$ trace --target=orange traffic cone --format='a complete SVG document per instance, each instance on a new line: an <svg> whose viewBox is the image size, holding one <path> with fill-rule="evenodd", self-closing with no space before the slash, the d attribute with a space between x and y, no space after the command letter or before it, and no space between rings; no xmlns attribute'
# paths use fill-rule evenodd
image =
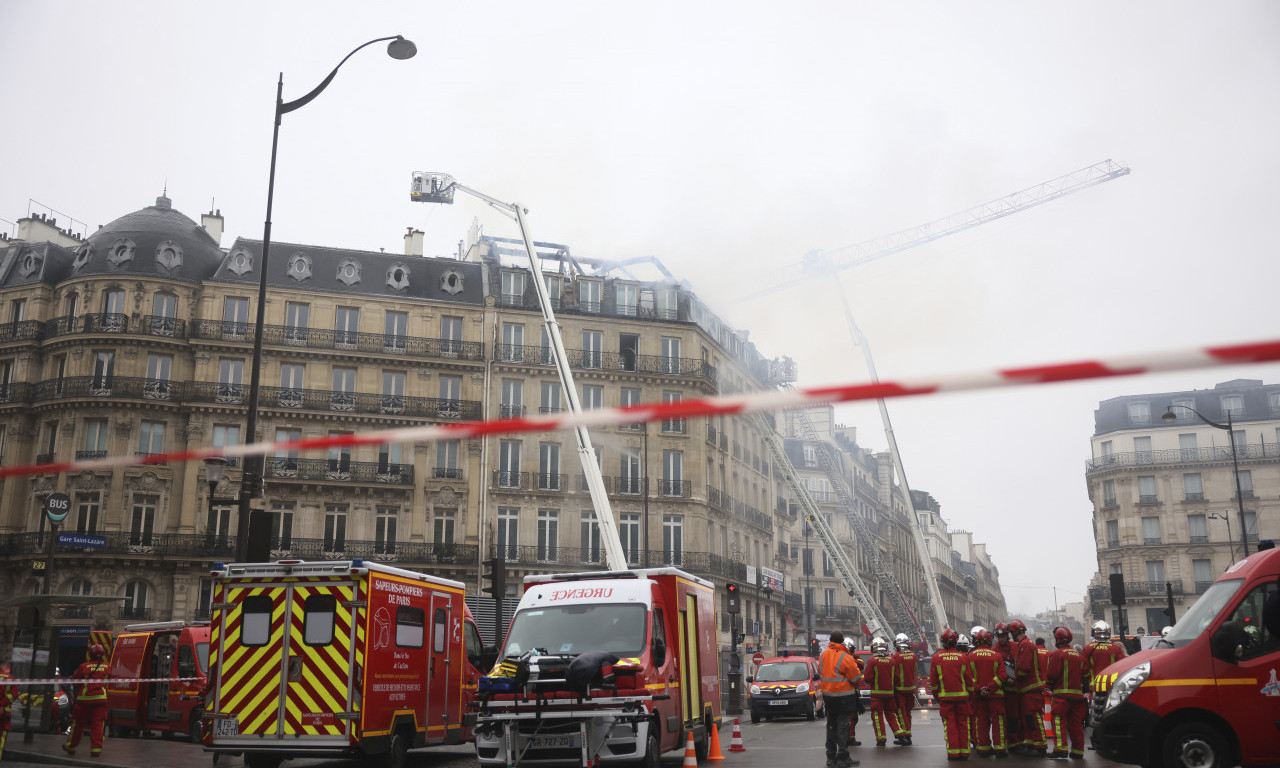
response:
<svg viewBox="0 0 1280 768"><path fill-rule="evenodd" d="M688 733L686 746L682 768L698 768L692 729Z"/></svg>
<svg viewBox="0 0 1280 768"><path fill-rule="evenodd" d="M727 758L722 754L718 734L718 729L717 724L713 722L709 754L707 760L723 760Z"/></svg>
<svg viewBox="0 0 1280 768"><path fill-rule="evenodd" d="M1046 701L1044 710L1045 732L1046 742L1052 741L1054 745L1053 749L1057 749L1058 742L1053 727L1053 723L1051 709L1051 703Z"/></svg>
<svg viewBox="0 0 1280 768"><path fill-rule="evenodd" d="M738 719L735 717L730 747L729 752L745 752L746 750L742 742L740 727Z"/></svg>

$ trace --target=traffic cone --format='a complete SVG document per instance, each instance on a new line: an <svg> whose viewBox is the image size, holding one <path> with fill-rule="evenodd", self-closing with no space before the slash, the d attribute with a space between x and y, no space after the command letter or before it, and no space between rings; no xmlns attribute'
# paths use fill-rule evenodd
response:
<svg viewBox="0 0 1280 768"><path fill-rule="evenodd" d="M688 735L682 768L698 768L698 766L692 730L689 730Z"/></svg>
<svg viewBox="0 0 1280 768"><path fill-rule="evenodd" d="M718 734L718 729L717 724L713 722L709 754L707 760L722 760L727 758L722 754Z"/></svg>
<svg viewBox="0 0 1280 768"><path fill-rule="evenodd" d="M740 727L738 719L735 717L730 747L729 752L745 752L746 750L742 742Z"/></svg>
<svg viewBox="0 0 1280 768"><path fill-rule="evenodd" d="M1057 749L1058 742L1053 729L1053 725L1051 705L1050 701L1046 700L1044 708L1045 734L1047 744L1051 740L1054 744L1053 749Z"/></svg>

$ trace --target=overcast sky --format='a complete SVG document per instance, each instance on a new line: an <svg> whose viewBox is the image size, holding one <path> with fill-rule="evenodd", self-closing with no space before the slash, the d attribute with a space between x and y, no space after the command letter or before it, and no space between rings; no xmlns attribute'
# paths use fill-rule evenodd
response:
<svg viewBox="0 0 1280 768"><path fill-rule="evenodd" d="M654 255L770 357L790 354L800 365L802 385L864 381L869 375L845 328L834 286L816 282L745 303L743 294L793 275L804 253L841 247L934 220L1110 158L1133 167L1131 175L974 230L843 273L842 282L883 377L926 376L1275 337L1280 196L1280 4L1273 2L872 3L680 2L261 2L181 3L4 1L1 5L0 233L21 217L51 209L91 230L152 203L166 186L175 207L195 219L215 206L226 218L225 248L238 236L261 238L276 79L284 71L286 101L307 93L353 47L372 38L399 33L417 42L418 57L394 62L373 46L351 59L322 97L283 120L273 223L275 240L400 253L408 226L426 231L427 255L451 255L476 217L490 235L517 237L514 224L478 201L462 198L451 208L409 202L411 171L443 171L494 197L523 204L534 239L568 244L575 256L617 259ZM1097 568L1084 469L1098 401L1119 395L1199 388L1242 376L1280 382L1280 366L1269 365L889 402L910 485L935 495L951 523L988 543L1013 611L1079 599ZM873 450L887 446L874 404L843 407L838 415Z"/></svg>

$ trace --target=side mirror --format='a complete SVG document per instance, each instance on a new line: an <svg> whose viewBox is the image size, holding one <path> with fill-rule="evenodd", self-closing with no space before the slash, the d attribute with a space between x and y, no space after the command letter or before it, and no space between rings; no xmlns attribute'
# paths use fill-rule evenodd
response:
<svg viewBox="0 0 1280 768"><path fill-rule="evenodd" d="M497 659L498 649L497 645L491 645L483 648L480 658L480 670L481 674L488 674L493 667Z"/></svg>
<svg viewBox="0 0 1280 768"><path fill-rule="evenodd" d="M665 664L666 650L665 642L661 638L656 638L652 641L651 654L652 659L655 667L660 667Z"/></svg>
<svg viewBox="0 0 1280 768"><path fill-rule="evenodd" d="M754 676L748 675L746 678L746 682L750 684L754 682Z"/></svg>
<svg viewBox="0 0 1280 768"><path fill-rule="evenodd" d="M1242 627L1236 621L1227 621L1212 636L1210 641L1211 653L1215 658L1234 664L1242 656L1247 637Z"/></svg>

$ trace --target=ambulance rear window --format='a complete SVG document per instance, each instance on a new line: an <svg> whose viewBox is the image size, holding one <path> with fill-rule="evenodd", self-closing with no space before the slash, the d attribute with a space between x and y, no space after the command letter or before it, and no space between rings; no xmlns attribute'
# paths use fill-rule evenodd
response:
<svg viewBox="0 0 1280 768"><path fill-rule="evenodd" d="M401 647L408 647L419 648L423 646L424 640L425 612L422 608L406 607L402 606L396 608L396 646Z"/></svg>
<svg viewBox="0 0 1280 768"><path fill-rule="evenodd" d="M241 604L241 644L248 647L263 646L267 645L270 639L271 614L273 606L272 599L264 594L245 597Z"/></svg>
<svg viewBox="0 0 1280 768"><path fill-rule="evenodd" d="M308 646L327 645L333 641L336 609L336 598L331 595L312 595L307 597L304 603L304 641Z"/></svg>

